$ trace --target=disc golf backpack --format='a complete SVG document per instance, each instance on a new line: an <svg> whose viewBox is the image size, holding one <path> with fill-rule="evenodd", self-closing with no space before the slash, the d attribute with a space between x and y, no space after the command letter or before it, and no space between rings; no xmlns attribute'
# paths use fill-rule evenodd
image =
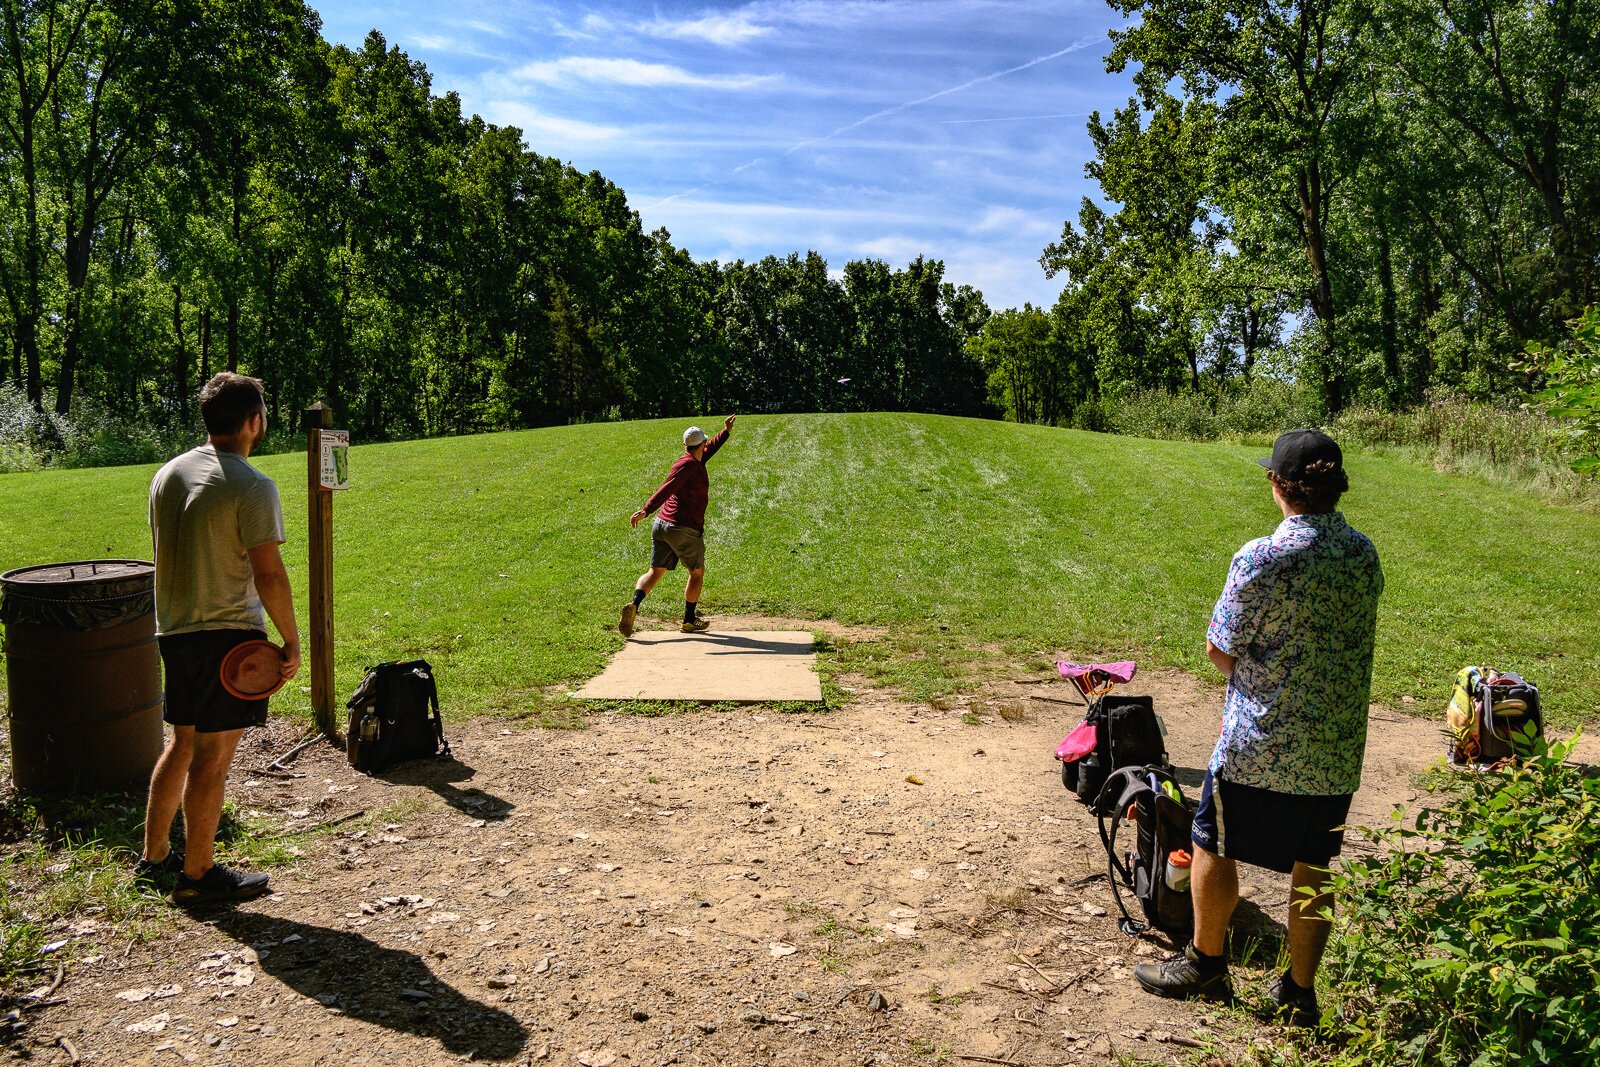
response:
<svg viewBox="0 0 1600 1067"><path fill-rule="evenodd" d="M404 761L452 755L443 733L436 684L431 666L424 660L382 663L371 667L347 703L348 719L346 744L349 763L361 773L376 774Z"/></svg>
<svg viewBox="0 0 1600 1067"><path fill-rule="evenodd" d="M1082 724L1069 734L1056 749L1056 757L1062 761L1062 784L1087 805L1093 805L1111 774L1121 768L1151 765L1166 768L1168 761L1161 725L1149 696L1127 696L1108 693L1097 698L1090 706Z"/></svg>
<svg viewBox="0 0 1600 1067"><path fill-rule="evenodd" d="M1124 767L1109 775L1092 809L1098 817L1099 833L1108 856L1108 877L1116 904L1123 916L1118 925L1124 933L1137 934L1154 927L1178 942L1186 941L1193 929L1192 900L1188 884L1193 811L1167 766ZM1124 899L1124 891L1138 902L1143 918L1135 918ZM1118 834L1124 823L1132 823L1133 841L1124 836L1119 853Z"/></svg>
<svg viewBox="0 0 1600 1067"><path fill-rule="evenodd" d="M1542 734L1542 718L1538 688L1517 674L1469 666L1458 671L1447 710L1449 759L1456 764L1492 764L1526 753Z"/></svg>

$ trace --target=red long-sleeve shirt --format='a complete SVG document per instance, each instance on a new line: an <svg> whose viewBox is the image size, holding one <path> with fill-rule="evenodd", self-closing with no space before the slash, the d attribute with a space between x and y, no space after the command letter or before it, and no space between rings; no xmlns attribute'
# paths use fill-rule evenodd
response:
<svg viewBox="0 0 1600 1067"><path fill-rule="evenodd" d="M663 521L692 528L703 533L705 514L709 496L709 480L705 465L728 439L731 431L727 427L708 441L701 460L697 460L688 451L676 461L667 478L642 508L647 516L660 507L660 517Z"/></svg>

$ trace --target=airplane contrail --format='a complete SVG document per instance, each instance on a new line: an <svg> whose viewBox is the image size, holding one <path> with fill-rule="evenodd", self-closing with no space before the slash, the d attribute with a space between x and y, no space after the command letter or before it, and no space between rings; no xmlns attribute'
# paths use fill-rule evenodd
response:
<svg viewBox="0 0 1600 1067"><path fill-rule="evenodd" d="M1104 35L1093 35L1081 39L1057 51L1038 57L1016 66L975 78L958 85L872 113L823 135L799 142L784 151L784 156L821 143L874 121L968 89L1039 65L1085 49L1105 40ZM672 203L707 187L704 185L658 200L654 207ZM769 160L763 157L751 160L735 168L732 173L740 173ZM993 121L989 120L951 120L956 121ZM1081 117L1065 116L1042 116L1043 117Z"/></svg>
<svg viewBox="0 0 1600 1067"><path fill-rule="evenodd" d="M1089 117L1090 112L1063 113L1040 115L1012 116L1004 116L964 119L940 120L940 124L970 124L1021 121L1041 121L1045 120Z"/></svg>
<svg viewBox="0 0 1600 1067"><path fill-rule="evenodd" d="M961 84L900 104L873 113L836 129L827 134L800 142L786 150L787 154L821 143L881 118L902 112L929 102L1082 50L1104 40L1103 35L1094 35L1082 39L1060 50L1034 59L1014 67L975 78Z"/></svg>

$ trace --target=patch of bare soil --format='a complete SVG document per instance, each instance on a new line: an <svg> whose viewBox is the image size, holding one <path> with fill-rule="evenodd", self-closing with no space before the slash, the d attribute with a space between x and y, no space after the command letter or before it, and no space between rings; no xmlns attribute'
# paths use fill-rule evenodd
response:
<svg viewBox="0 0 1600 1067"><path fill-rule="evenodd" d="M49 1063L145 1064L414 1065L473 1060L513 1064L1102 1064L1118 1053L1171 1063L1212 1042L1223 1063L1281 1034L1245 1013L1161 1000L1140 993L1129 970L1169 948L1119 933L1094 823L1062 788L1052 747L1082 717L1064 684L1012 684L939 708L905 703L848 677L849 704L827 712L783 715L759 708L658 717L601 715L582 731L536 731L489 719L448 723L455 760L408 764L377 780L355 775L335 748L317 745L292 763L295 779L250 773L288 745L287 726L257 733L237 760L231 796L293 829L366 814L325 830L296 865L273 874L274 895L239 907L178 916L172 932L145 946L101 945L99 961L78 963L13 1052ZM1372 821L1417 796L1414 780L1442 751L1436 723L1374 708L1367 772L1355 818ZM1169 729L1172 760L1196 783L1216 736L1222 692L1181 673L1145 672L1128 691L1152 693ZM1270 931L1283 918L1288 890L1282 879L1248 873L1240 922Z"/></svg>

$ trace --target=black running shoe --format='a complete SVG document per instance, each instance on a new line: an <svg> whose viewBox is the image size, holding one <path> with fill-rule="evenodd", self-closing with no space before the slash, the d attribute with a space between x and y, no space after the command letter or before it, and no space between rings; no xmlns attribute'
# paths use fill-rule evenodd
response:
<svg viewBox="0 0 1600 1067"><path fill-rule="evenodd" d="M185 856L181 850L174 848L169 850L168 855L158 862L144 858L139 859L135 865L134 876L136 882L152 885L171 881L181 875Z"/></svg>
<svg viewBox="0 0 1600 1067"><path fill-rule="evenodd" d="M1321 1013L1314 988L1301 987L1293 980L1291 972L1286 970L1274 980L1269 989L1269 995L1275 1017L1289 1026L1310 1029L1318 1027L1321 1022Z"/></svg>
<svg viewBox="0 0 1600 1067"><path fill-rule="evenodd" d="M629 602L622 609L618 629L621 634L625 637L631 636L635 629L637 606Z"/></svg>
<svg viewBox="0 0 1600 1067"><path fill-rule="evenodd" d="M1159 964L1140 964L1134 970L1134 977L1146 991L1160 996L1178 999L1202 999L1228 1001L1232 998L1231 984L1225 960L1217 967L1204 966L1191 943L1180 953Z"/></svg>
<svg viewBox="0 0 1600 1067"><path fill-rule="evenodd" d="M247 901L267 893L269 878L265 873L239 871L216 864L197 880L181 873L170 897L174 904Z"/></svg>

